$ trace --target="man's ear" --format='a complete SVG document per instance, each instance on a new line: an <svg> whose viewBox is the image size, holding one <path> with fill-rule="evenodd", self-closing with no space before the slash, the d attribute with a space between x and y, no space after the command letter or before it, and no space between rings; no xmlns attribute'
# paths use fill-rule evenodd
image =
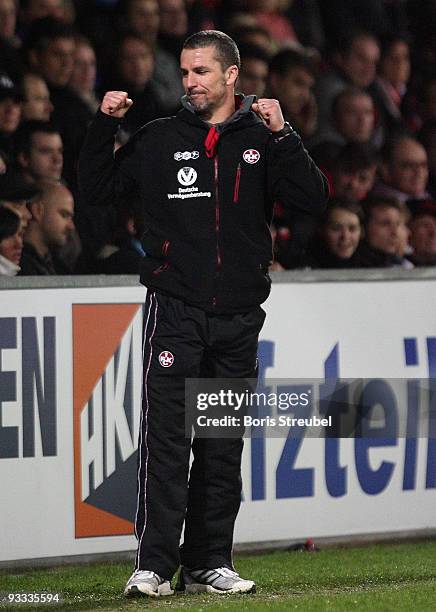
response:
<svg viewBox="0 0 436 612"><path fill-rule="evenodd" d="M233 65L226 68L225 73L225 79L226 85L230 86L234 85L237 79L239 74L239 70L237 66Z"/></svg>
<svg viewBox="0 0 436 612"><path fill-rule="evenodd" d="M31 202L27 205L30 212L32 216L32 219L40 223L44 215L44 207L41 201L34 201L32 202Z"/></svg>
<svg viewBox="0 0 436 612"><path fill-rule="evenodd" d="M39 57L38 53L36 49L30 49L28 53L28 57L29 65L34 69L38 68L40 64Z"/></svg>

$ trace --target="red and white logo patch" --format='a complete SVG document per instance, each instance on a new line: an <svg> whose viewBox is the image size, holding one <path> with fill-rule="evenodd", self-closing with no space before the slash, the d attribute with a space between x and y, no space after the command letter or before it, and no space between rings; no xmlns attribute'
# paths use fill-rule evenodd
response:
<svg viewBox="0 0 436 612"><path fill-rule="evenodd" d="M162 367L167 367L165 368L172 366L174 362L174 357L172 353L168 351L164 351L160 353L159 358L159 362Z"/></svg>
<svg viewBox="0 0 436 612"><path fill-rule="evenodd" d="M258 162L260 158L260 155L258 151L254 149L246 149L248 150L244 151L243 156L244 161L250 164L254 164Z"/></svg>

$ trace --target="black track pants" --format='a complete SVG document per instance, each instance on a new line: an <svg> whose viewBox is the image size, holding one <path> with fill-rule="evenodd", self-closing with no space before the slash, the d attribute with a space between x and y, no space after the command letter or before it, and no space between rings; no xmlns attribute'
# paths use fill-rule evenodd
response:
<svg viewBox="0 0 436 612"><path fill-rule="evenodd" d="M231 315L212 315L177 299L153 292L147 292L144 325L144 376L143 401L138 452L138 502L135 526L135 533L138 540L136 568L153 571L167 579L171 579L181 562L189 568L232 566L231 556L234 524L240 506L241 490L240 466L243 443L241 439L194 439L192 445L194 460L189 474L191 442L185 435L185 378L254 378L256 370L258 336L265 317L264 311L259 307L247 313ZM179 543L184 519L185 523L184 544L179 552Z"/></svg>

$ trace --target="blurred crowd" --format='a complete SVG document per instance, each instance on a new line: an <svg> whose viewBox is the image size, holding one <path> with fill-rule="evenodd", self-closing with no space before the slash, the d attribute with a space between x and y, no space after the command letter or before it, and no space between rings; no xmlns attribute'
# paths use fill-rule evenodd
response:
<svg viewBox="0 0 436 612"><path fill-rule="evenodd" d="M310 153L328 178L332 197L324 217L317 221L276 202L273 222L274 260L270 269L436 266L436 50L435 46L436 0L0 0L0 275L95 274L138 273L143 251L140 239L144 231L141 210L134 198L105 209L84 207L77 186L77 160L86 132L105 90L126 90L135 103L118 131L115 148L123 146L141 124L177 112L183 93L178 63L182 43L189 34L202 29L221 29L233 37L240 48L242 64L237 90L242 93L279 99L286 120L296 129Z"/></svg>

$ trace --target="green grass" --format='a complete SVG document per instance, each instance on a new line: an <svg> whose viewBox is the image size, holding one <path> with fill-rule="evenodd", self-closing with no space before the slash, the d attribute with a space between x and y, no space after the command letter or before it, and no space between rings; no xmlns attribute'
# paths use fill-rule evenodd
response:
<svg viewBox="0 0 436 612"><path fill-rule="evenodd" d="M312 612L334 610L346 611L363 610L406 612L436 610L436 542L372 545L367 547L327 549L318 553L280 552L257 556L238 556L235 561L238 570L242 576L249 577L257 581L258 589L256 595L180 595L167 598L126 600L122 596L123 587L131 571L128 563L112 563L63 567L11 573L0 571L0 592L62 592L63 603L58 607L37 606L37 610L117 610L134 611L146 608L183 611L218 610L240 611L263 610L297 610ZM27 605L0 608L12 610L34 609Z"/></svg>

